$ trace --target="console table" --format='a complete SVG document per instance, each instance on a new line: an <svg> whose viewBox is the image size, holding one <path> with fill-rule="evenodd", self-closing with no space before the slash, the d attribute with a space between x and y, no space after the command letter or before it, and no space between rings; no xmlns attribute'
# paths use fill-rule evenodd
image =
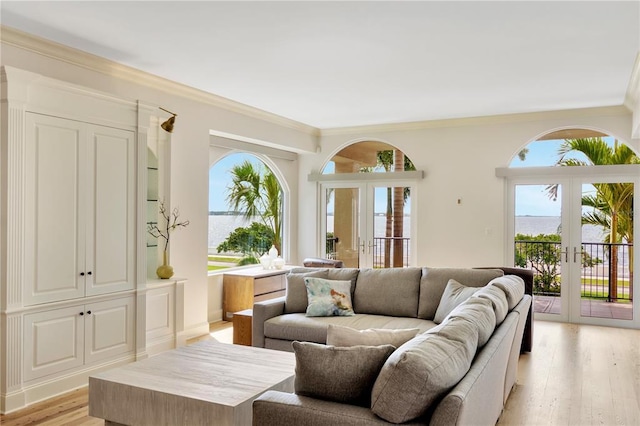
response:
<svg viewBox="0 0 640 426"><path fill-rule="evenodd" d="M223 320L229 321L233 318L233 313L244 310L253 308L254 301L261 301L286 295L285 294L287 269L282 269L266 270L261 267L239 270L223 274Z"/></svg>

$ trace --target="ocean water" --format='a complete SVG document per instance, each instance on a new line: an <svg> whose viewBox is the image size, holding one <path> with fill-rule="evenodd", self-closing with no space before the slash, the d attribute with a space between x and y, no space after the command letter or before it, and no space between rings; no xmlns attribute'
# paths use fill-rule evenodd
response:
<svg viewBox="0 0 640 426"><path fill-rule="evenodd" d="M515 219L515 230L516 234L532 235L561 233L560 225L561 221L561 217L549 216L517 216ZM585 242L599 243L603 242L604 234L603 228L591 225L584 225L582 228L582 241Z"/></svg>

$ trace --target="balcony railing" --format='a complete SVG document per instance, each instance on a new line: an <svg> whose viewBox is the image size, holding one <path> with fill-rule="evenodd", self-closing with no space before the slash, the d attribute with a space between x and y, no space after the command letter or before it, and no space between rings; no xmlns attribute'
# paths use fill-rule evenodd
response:
<svg viewBox="0 0 640 426"><path fill-rule="evenodd" d="M386 268L394 266L394 255L401 250L401 264L396 266L408 267L410 255L410 238L398 237L375 237L373 240L373 246L371 247L373 255L373 268ZM337 254L337 250L336 246L340 239L332 237L326 239L326 257L330 259L336 259Z"/></svg>
<svg viewBox="0 0 640 426"><path fill-rule="evenodd" d="M603 299L609 301L629 301L633 300L632 281L632 268L630 262L633 255L633 244L623 243L582 243L580 253L574 253L563 251L560 242L541 241L528 241L516 240L515 245L515 264L519 266L531 268L534 272L534 295L559 296L561 289L561 261L581 261L581 286L582 298Z"/></svg>

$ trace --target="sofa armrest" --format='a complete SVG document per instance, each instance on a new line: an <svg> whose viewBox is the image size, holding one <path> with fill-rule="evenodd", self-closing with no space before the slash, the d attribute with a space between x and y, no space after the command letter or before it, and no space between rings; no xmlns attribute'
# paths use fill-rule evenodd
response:
<svg viewBox="0 0 640 426"><path fill-rule="evenodd" d="M314 426L359 425L365 426L372 425L384 425L389 423L373 414L369 408L301 396L296 394L270 390L258 397L253 403L253 425L270 426L313 424Z"/></svg>
<svg viewBox="0 0 640 426"><path fill-rule="evenodd" d="M284 314L285 297L280 297L278 298L271 299L254 303L253 307L252 330L252 346L257 347L265 347L264 322L271 318Z"/></svg>

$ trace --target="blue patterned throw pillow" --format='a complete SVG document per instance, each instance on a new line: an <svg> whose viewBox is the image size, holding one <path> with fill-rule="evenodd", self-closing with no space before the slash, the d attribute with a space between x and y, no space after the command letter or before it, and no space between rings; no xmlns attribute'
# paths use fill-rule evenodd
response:
<svg viewBox="0 0 640 426"><path fill-rule="evenodd" d="M308 305L306 312L306 316L350 316L354 315L352 304L350 291L351 287L351 281L328 280L323 278L305 277L304 281L307 289Z"/></svg>

